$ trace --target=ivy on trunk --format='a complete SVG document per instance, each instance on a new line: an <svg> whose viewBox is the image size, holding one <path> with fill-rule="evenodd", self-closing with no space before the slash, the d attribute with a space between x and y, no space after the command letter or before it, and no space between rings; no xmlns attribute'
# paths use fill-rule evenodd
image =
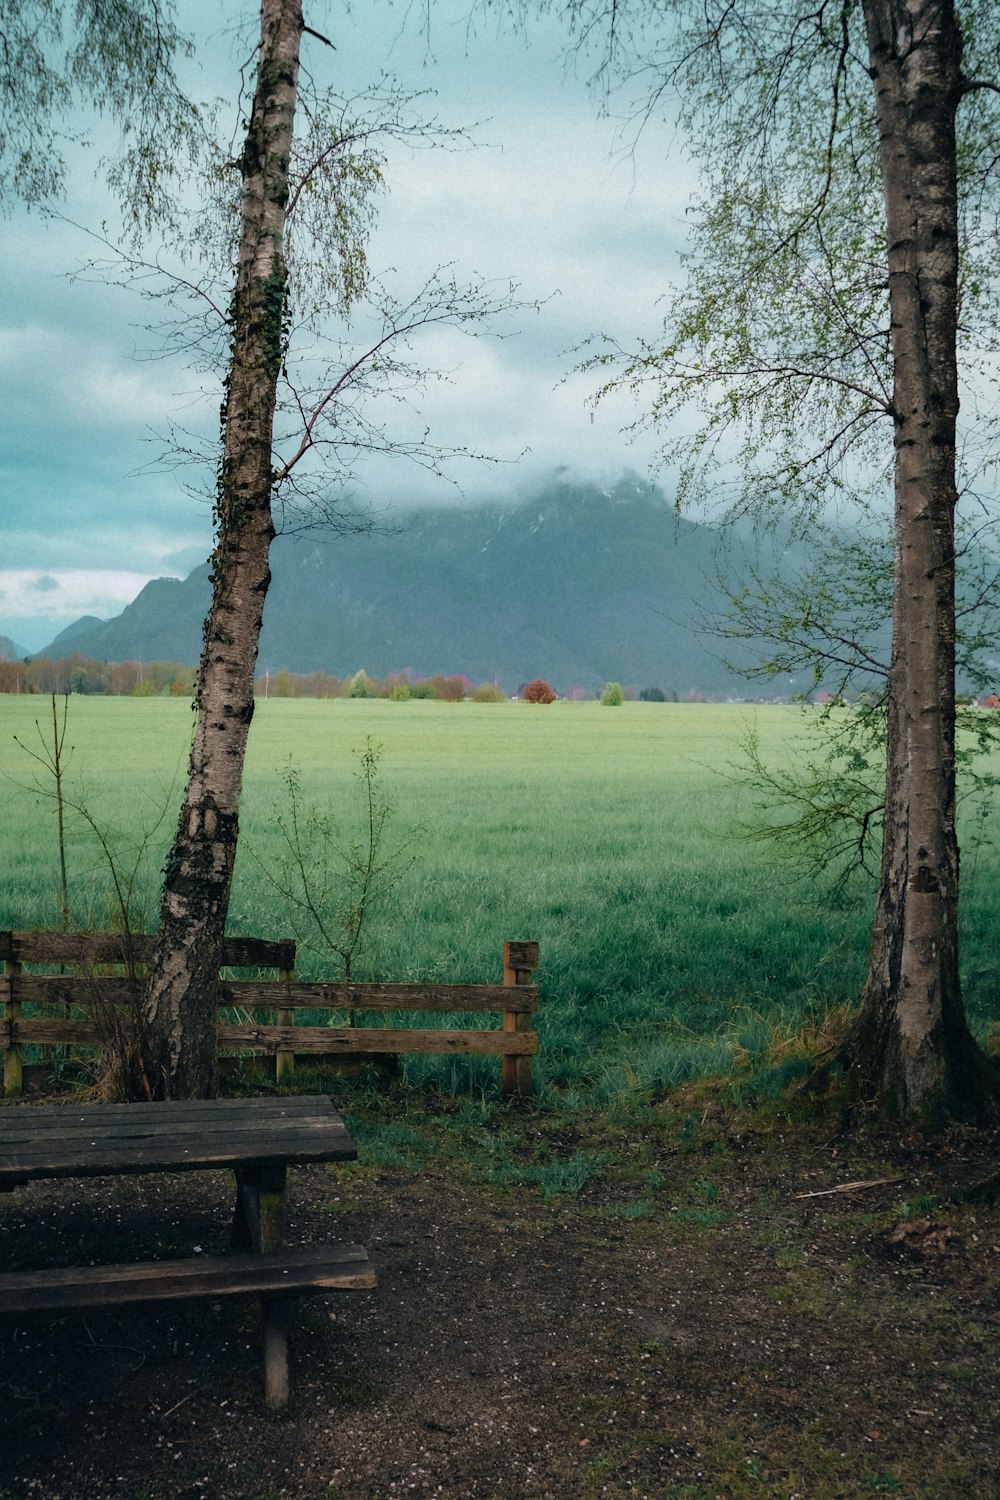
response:
<svg viewBox="0 0 1000 1500"><path fill-rule="evenodd" d="M197 689L197 718L184 804L165 870L159 932L145 1004L150 1077L161 1097L209 1097L216 1087L216 1002L218 973L237 844L245 748L254 707L253 686L263 607L270 579L269 550L275 533L272 517L272 437L278 379L282 362L287 274L283 246L303 19L301 0L262 0L260 42L255 93L240 163L242 190L237 279L230 312L231 354L223 411L223 447L218 487L212 604L206 622Z"/></svg>

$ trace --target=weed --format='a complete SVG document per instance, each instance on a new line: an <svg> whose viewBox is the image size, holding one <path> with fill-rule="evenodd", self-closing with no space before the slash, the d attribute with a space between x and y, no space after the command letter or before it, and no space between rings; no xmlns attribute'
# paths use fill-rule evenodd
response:
<svg viewBox="0 0 1000 1500"><path fill-rule="evenodd" d="M936 1213L940 1211L940 1202L932 1197L920 1196L902 1203L895 1210L897 1217L901 1219L920 1216L930 1213Z"/></svg>
<svg viewBox="0 0 1000 1500"><path fill-rule="evenodd" d="M66 807L64 791L64 782L66 751L65 744L69 696L64 694L61 720L58 713L56 694L51 695L51 738L47 739L37 718L34 725L42 748L38 752L14 735L14 742L42 768L43 781L36 780L32 787L39 795L50 796L54 800L57 817L57 838L60 874L59 883L61 926L68 931L72 923L69 896L66 845Z"/></svg>
<svg viewBox="0 0 1000 1500"><path fill-rule="evenodd" d="M647 1199L643 1199L632 1202L610 1205L609 1212L615 1217L628 1220L643 1220L653 1217L657 1211L655 1203Z"/></svg>
<svg viewBox="0 0 1000 1500"><path fill-rule="evenodd" d="M84 976L90 990L86 1004L100 1040L92 1092L103 1098L149 1099L152 1091L144 1060L148 1050L143 1002L144 985L134 937L148 925L139 907L140 876L148 864L149 850L166 816L172 793L162 795L154 817L136 836L122 830L113 819L96 816L89 796L82 788L71 788L66 781L68 694L64 698L61 719L52 694L50 739L36 718L35 727L42 750L37 751L15 735L12 741L39 767L29 785L20 787L38 801L51 801L56 808L59 867L59 904L62 930L69 931L74 925L70 894L68 831L71 819L89 842L88 862L93 862L95 846L98 866L110 887L103 919L94 921L92 905L86 923L120 935L120 955L115 966L125 970L124 997L109 1000L104 989L96 983L97 969Z"/></svg>
<svg viewBox="0 0 1000 1500"><path fill-rule="evenodd" d="M406 1125L392 1122L372 1122L358 1121L351 1124L359 1152L359 1159L362 1163L384 1167L416 1170L420 1168L427 1153L427 1147L422 1136Z"/></svg>
<svg viewBox="0 0 1000 1500"><path fill-rule="evenodd" d="M477 1174L480 1180L497 1187L527 1186L537 1190L546 1201L561 1196L577 1196L586 1184L599 1175L609 1158L606 1152L579 1151L568 1159L557 1159L531 1164L504 1162L491 1167L483 1167Z"/></svg>
<svg viewBox="0 0 1000 1500"><path fill-rule="evenodd" d="M376 907L382 906L416 856L411 851L413 833L393 848L385 848L386 833L394 808L378 782L382 751L369 734L362 750L357 751L362 797L362 831L358 837L343 839L331 813L314 802L304 801L301 772L290 755L280 775L283 786L283 806L272 816L280 853L274 864L260 856L251 844L251 852L264 878L280 896L288 920L301 948L322 958L338 957L348 981Z"/></svg>
<svg viewBox="0 0 1000 1500"><path fill-rule="evenodd" d="M360 1367L352 1368L338 1368L329 1378L327 1390L338 1406L347 1409L355 1409L372 1405L381 1398L382 1388L379 1382L371 1372Z"/></svg>
<svg viewBox="0 0 1000 1500"><path fill-rule="evenodd" d="M681 1206L672 1210L672 1216L677 1222L695 1225L702 1227L713 1227L730 1221L731 1216L727 1211L716 1208L693 1206Z"/></svg>

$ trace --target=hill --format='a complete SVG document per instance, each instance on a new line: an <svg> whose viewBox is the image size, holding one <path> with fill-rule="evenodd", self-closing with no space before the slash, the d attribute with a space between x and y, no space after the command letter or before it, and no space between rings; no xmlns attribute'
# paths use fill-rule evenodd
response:
<svg viewBox="0 0 1000 1500"><path fill-rule="evenodd" d="M390 671L465 673L477 681L497 679L509 690L541 673L563 694L575 687L594 691L611 679L683 694L692 689L725 694L735 681L717 658L716 641L699 635L696 622L712 609L718 532L676 516L663 495L628 477L609 489L554 481L524 501L504 507L426 509L391 519L392 529L342 537L277 539L260 651L260 669L352 675L361 668L379 678ZM173 660L193 665L200 653L202 623L211 597L207 563L183 580L155 579L112 621L78 620L39 655L58 657L77 652L104 660Z"/></svg>
<svg viewBox="0 0 1000 1500"><path fill-rule="evenodd" d="M28 653L25 649L6 635L0 635L0 661L12 662L24 659Z"/></svg>

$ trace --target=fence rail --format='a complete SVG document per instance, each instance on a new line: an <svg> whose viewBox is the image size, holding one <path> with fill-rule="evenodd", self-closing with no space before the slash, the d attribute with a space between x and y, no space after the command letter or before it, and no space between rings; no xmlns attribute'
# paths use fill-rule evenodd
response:
<svg viewBox="0 0 1000 1500"><path fill-rule="evenodd" d="M539 963L538 943L513 941L504 946L504 983L492 985L392 984L295 981L295 941L228 937L222 955L223 968L274 968L275 979L219 977L218 1009L238 1013L240 1020L220 1019L216 1030L220 1052L249 1052L274 1056L276 1080L285 1082L294 1070L296 1054L319 1056L399 1055L409 1053L498 1055L502 1060L502 1094L523 1096L533 1092L532 1056L538 1051L538 1038L530 1023L540 995L531 978ZM102 1022L94 1017L134 1004L156 939L147 934L116 935L49 932L0 932L0 1007L0 1047L4 1052L4 1093L12 1096L22 1092L23 1047L102 1046ZM501 1030L360 1024L358 1014L394 1012L500 1014ZM296 1012L349 1012L349 1026L297 1024ZM27 966L70 969L59 973L25 972Z"/></svg>

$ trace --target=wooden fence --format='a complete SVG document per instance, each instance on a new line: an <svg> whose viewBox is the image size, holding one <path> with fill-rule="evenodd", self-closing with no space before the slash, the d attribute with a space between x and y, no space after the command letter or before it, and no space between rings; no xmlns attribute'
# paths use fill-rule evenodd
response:
<svg viewBox="0 0 1000 1500"><path fill-rule="evenodd" d="M533 1091L532 1057L539 1045L530 1021L540 998L531 977L538 966L538 943L506 943L502 985L381 984L345 982L298 983L295 979L295 942L250 938L225 939L218 993L218 1008L235 1014L220 1020L217 1028L220 1051L272 1055L278 1083L289 1080L297 1055L310 1058L418 1053L496 1055L502 1059L502 1094L527 1095ZM0 1045L4 1052L4 1094L15 1095L22 1091L22 1049L26 1047L101 1047L102 1027L98 1017L136 1003L155 939L151 936L49 932L0 932L0 1006ZM500 1013L502 1029L478 1029L359 1024L358 1013L419 1013ZM298 1015L322 1011L348 1014L348 1025L299 1024ZM273 969L275 978L232 978L230 969Z"/></svg>

